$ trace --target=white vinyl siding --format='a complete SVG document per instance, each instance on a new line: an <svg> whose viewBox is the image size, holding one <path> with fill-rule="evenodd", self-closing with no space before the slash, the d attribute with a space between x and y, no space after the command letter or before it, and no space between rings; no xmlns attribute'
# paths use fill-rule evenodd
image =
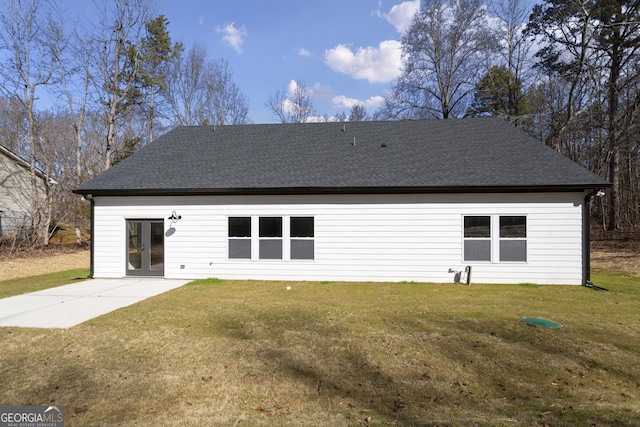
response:
<svg viewBox="0 0 640 427"><path fill-rule="evenodd" d="M453 282L453 276L448 269L462 270L466 264L463 260L464 237L460 219L467 215L486 216L526 216L526 263L516 262L473 263L472 282L477 283L523 283L582 284L582 193L537 193L529 194L383 195L252 196L126 197L95 197L94 277L121 277L125 275L125 218L165 218L165 231L170 227L168 217L173 210L183 218L172 225L174 231L165 235L165 278L199 278L346 281L396 281ZM282 217L282 259L259 260L259 239L252 239L251 260L229 258L229 217L252 217L252 234L257 235L260 217ZM296 238L290 237L290 220L294 217L314 217L313 238L307 237L313 244L313 259L296 259L292 255ZM492 254L494 260L499 260L499 243Z"/></svg>

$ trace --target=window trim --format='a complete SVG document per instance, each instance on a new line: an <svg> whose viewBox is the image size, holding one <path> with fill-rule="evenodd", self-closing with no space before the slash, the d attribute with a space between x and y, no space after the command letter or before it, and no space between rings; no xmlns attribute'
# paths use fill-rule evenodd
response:
<svg viewBox="0 0 640 427"><path fill-rule="evenodd" d="M486 263L491 263L493 259L493 250L492 236L494 227L493 226L493 221L491 215L462 215L462 228L463 226L462 235L463 239L462 256L463 262ZM473 218L471 217L485 218L489 218L489 237L484 236L480 237L470 236L469 237L465 236L466 226L466 218ZM466 246L467 242L489 242L489 259L466 259Z"/></svg>
<svg viewBox="0 0 640 427"><path fill-rule="evenodd" d="M529 261L529 225L528 227L529 219L527 214L511 213L504 213L498 214L494 213L488 214L484 213L480 214L462 214L461 219L462 236L461 259L463 263L470 264L527 264ZM490 217L490 237L465 237L465 217ZM501 237L500 232L500 219L503 217L524 217L525 237ZM490 260L471 260L465 258L465 245L467 241L490 241ZM501 260L501 242L519 241L524 242L524 250L525 260Z"/></svg>
<svg viewBox="0 0 640 427"><path fill-rule="evenodd" d="M285 250L284 246L285 236L284 238L285 232L284 225L285 221L283 216L266 216L262 215L258 217L258 231L257 235L258 241L258 251L257 256L259 261L284 261L284 256ZM272 219L274 218L280 219L280 236L261 236L261 220L266 219ZM276 257L263 257L262 250L262 242L280 242L280 256L276 258Z"/></svg>
<svg viewBox="0 0 640 427"><path fill-rule="evenodd" d="M227 226L227 260L233 262L285 262L304 263L315 262L316 258L316 216L307 214L285 215L276 215L246 214L241 213L226 216ZM234 237L229 235L229 222L233 218L250 218L251 222L251 237ZM312 236L304 237L291 236L291 218L311 218L313 222ZM281 221L281 236L277 237L272 236L268 237L264 237L260 236L260 218L279 218ZM229 243L232 239L241 240L250 240L251 252L250 258L230 258ZM263 241L281 241L281 258L261 258L260 251L260 246ZM291 252L292 243L296 241L312 241L312 258L299 258L293 257Z"/></svg>
<svg viewBox="0 0 640 427"><path fill-rule="evenodd" d="M498 215L498 224L499 228L498 233L498 259L500 263L528 263L528 250L527 223L527 215ZM524 218L524 237L502 237L502 228L501 219L508 217L515 217ZM524 250L525 260L502 260L502 242L524 242Z"/></svg>
<svg viewBox="0 0 640 427"><path fill-rule="evenodd" d="M315 260L315 217L307 215L293 215L288 217L289 231L289 235L288 237L289 245L288 251L289 255L289 260L296 262L301 261L311 261ZM302 218L310 218L312 222L311 226L312 230L311 236L291 236L291 224L293 219L300 219ZM312 258L301 258L293 256L292 243L295 242L312 242Z"/></svg>
<svg viewBox="0 0 640 427"><path fill-rule="evenodd" d="M253 226L253 222L250 216L227 216L227 259L235 261L238 260L251 260L253 256L254 252L252 241ZM249 218L249 236L231 236L230 229L231 225L230 223L232 218ZM231 257L231 241L249 241L249 257Z"/></svg>

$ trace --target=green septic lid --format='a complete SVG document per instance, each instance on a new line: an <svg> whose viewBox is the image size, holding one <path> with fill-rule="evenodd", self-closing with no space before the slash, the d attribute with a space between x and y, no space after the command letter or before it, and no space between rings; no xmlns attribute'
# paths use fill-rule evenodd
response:
<svg viewBox="0 0 640 427"><path fill-rule="evenodd" d="M521 321L530 326L548 328L560 328L563 326L548 319L531 317L521 319Z"/></svg>

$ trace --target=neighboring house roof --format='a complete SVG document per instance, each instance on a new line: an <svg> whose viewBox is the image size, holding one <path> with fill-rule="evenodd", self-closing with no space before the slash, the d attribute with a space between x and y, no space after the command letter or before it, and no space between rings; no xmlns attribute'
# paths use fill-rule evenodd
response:
<svg viewBox="0 0 640 427"><path fill-rule="evenodd" d="M25 160L10 150L1 145L0 146L0 154L4 155L10 159L16 164L28 171L30 170L30 164ZM36 175L41 179L46 181L46 177L45 173L36 168ZM55 184L57 182L51 179L50 178L50 182ZM0 169L0 173L2 172Z"/></svg>
<svg viewBox="0 0 640 427"><path fill-rule="evenodd" d="M439 192L514 191L560 191L607 187L608 182L569 160L500 118L462 119L379 122L360 122L178 127L78 188L76 193L101 195L268 194Z"/></svg>

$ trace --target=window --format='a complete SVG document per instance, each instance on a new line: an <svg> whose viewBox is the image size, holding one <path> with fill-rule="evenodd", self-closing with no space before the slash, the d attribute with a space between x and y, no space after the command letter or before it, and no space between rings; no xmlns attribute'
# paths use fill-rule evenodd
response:
<svg viewBox="0 0 640 427"><path fill-rule="evenodd" d="M500 262L527 262L527 251L526 216L486 216L464 216L463 251L463 261L472 261L490 262L496 259ZM497 229L498 233L493 232Z"/></svg>
<svg viewBox="0 0 640 427"><path fill-rule="evenodd" d="M282 221L282 217L259 217L259 259L282 259L283 250L282 249L283 244Z"/></svg>
<svg viewBox="0 0 640 427"><path fill-rule="evenodd" d="M491 261L491 216L464 216L464 261Z"/></svg>
<svg viewBox="0 0 640 427"><path fill-rule="evenodd" d="M315 260L315 227L314 217L306 216L293 216L267 217L249 216L247 217L228 217L228 258L233 259L257 261L262 260L280 260L284 261L297 260Z"/></svg>
<svg viewBox="0 0 640 427"><path fill-rule="evenodd" d="M229 259L251 259L251 217L229 217L228 227L229 227L228 233L229 237Z"/></svg>
<svg viewBox="0 0 640 427"><path fill-rule="evenodd" d="M305 260L314 259L314 217L290 217L290 259L294 260L298 259Z"/></svg>
<svg viewBox="0 0 640 427"><path fill-rule="evenodd" d="M500 216L500 241L499 245L500 251L500 262L525 262L527 258L526 231L526 216Z"/></svg>

